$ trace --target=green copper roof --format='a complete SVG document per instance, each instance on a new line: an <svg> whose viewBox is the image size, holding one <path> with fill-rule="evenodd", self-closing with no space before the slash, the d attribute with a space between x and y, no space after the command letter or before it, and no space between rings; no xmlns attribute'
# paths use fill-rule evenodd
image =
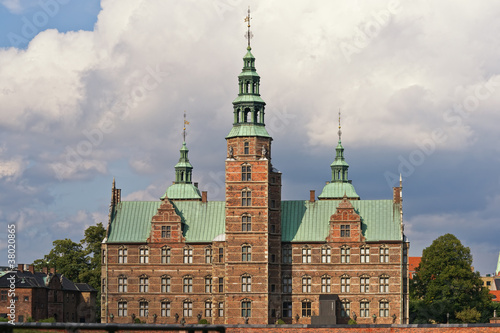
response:
<svg viewBox="0 0 500 333"><path fill-rule="evenodd" d="M161 201L148 202L136 201L123 201L116 206L113 212L113 217L109 229L108 243L127 242L146 242L146 240L150 234L150 225L152 216L156 214L157 210L161 203Z"/></svg>
<svg viewBox="0 0 500 333"><path fill-rule="evenodd" d="M282 201L282 241L293 242L324 241L328 234L330 216L336 212L337 206L341 200L329 200L325 201L316 201L311 203L310 201ZM367 241L378 241L401 240L401 233L399 215L399 206L393 205L392 200L352 200L351 202L355 210L361 217L363 234Z"/></svg>
<svg viewBox="0 0 500 333"><path fill-rule="evenodd" d="M317 198L324 199L338 199L343 198L344 194L349 198L359 198L359 196L356 192L353 185L348 182L331 182L325 185L322 192Z"/></svg>
<svg viewBox="0 0 500 333"><path fill-rule="evenodd" d="M187 184L181 183L179 184L173 184L167 188L166 193L160 198L163 199L166 197L173 199L201 199L201 195L198 188L191 184Z"/></svg>
<svg viewBox="0 0 500 333"><path fill-rule="evenodd" d="M312 203L308 201L282 201L282 241L289 242L324 242L328 233L330 216L335 213L339 200L321 200ZM216 236L225 233L225 202L177 201L172 201L183 223L183 232L186 242L211 242ZM160 201L153 202L121 202L114 209L107 242L112 243L128 242L144 243L149 236L152 216L156 214ZM354 200L350 202L361 217L363 234L367 241L388 241L401 240L399 205L393 205L392 200Z"/></svg>
<svg viewBox="0 0 500 333"><path fill-rule="evenodd" d="M271 137L264 126L263 125L251 124L235 124L228 135L227 134L226 139L234 137L259 136L260 137Z"/></svg>
<svg viewBox="0 0 500 333"><path fill-rule="evenodd" d="M225 202L211 202L203 203L200 201L178 201L173 204L183 223L183 234L187 242L210 242L219 234L224 233L225 209ZM150 234L151 221L162 201L148 202L150 201L133 201L129 202L122 202L117 205L114 211L114 216L111 223L107 243L119 243L123 242L138 243L145 243Z"/></svg>
<svg viewBox="0 0 500 333"><path fill-rule="evenodd" d="M257 102L258 103L265 103L262 98L258 95L239 95L233 102L233 104L236 104L244 102L247 103Z"/></svg>

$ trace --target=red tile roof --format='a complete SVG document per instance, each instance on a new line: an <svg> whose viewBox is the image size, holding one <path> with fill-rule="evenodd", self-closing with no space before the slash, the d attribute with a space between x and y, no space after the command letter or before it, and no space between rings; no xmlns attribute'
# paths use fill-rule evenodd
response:
<svg viewBox="0 0 500 333"><path fill-rule="evenodd" d="M500 290L493 290L495 291L490 290L490 294L492 294L494 296L493 301L498 302L500 302Z"/></svg>
<svg viewBox="0 0 500 333"><path fill-rule="evenodd" d="M412 279L417 267L419 266L421 259L421 257L408 257L409 271L409 275L410 279Z"/></svg>

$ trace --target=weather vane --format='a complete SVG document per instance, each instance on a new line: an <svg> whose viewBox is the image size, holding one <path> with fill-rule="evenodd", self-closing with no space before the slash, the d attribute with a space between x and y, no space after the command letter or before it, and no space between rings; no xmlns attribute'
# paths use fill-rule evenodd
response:
<svg viewBox="0 0 500 333"><path fill-rule="evenodd" d="M340 107L339 109L339 127L338 125L339 131L338 129L339 143L341 140L341 133L342 135L341 126L341 116Z"/></svg>
<svg viewBox="0 0 500 333"><path fill-rule="evenodd" d="M253 34L250 29L251 25L250 22L251 18L250 13L250 6L248 9L248 14L245 18L244 21L248 23L247 26L248 30L246 34L245 33L245 38L247 38L248 42L248 48L250 48L250 40L253 36Z"/></svg>
<svg viewBox="0 0 500 333"><path fill-rule="evenodd" d="M186 139L186 125L189 125L190 123L190 122L186 120L186 111L184 111L184 120L183 125L184 123L183 128L183 139L184 143Z"/></svg>

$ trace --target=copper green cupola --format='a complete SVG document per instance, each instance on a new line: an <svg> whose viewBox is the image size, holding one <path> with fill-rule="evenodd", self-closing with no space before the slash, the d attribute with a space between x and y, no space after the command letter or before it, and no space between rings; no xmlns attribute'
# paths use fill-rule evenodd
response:
<svg viewBox="0 0 500 333"><path fill-rule="evenodd" d="M359 199L359 198L350 180L348 180L348 170L349 166L344 157L344 149L341 143L340 115L339 111L339 129L338 133L339 137L338 143L336 149L336 156L331 166L332 176L331 181L327 183L322 192L318 197L320 199L341 199L345 196L350 199Z"/></svg>
<svg viewBox="0 0 500 333"><path fill-rule="evenodd" d="M238 95L233 102L233 112L234 116L233 127L227 138L246 136L253 136L270 137L265 127L264 118L265 114L264 110L266 104L260 96L260 77L256 71L255 64L255 58L251 52L251 48L248 44L247 52L243 58L243 68L241 73L238 77Z"/></svg>
<svg viewBox="0 0 500 333"><path fill-rule="evenodd" d="M189 151L187 147L184 141L180 150L180 157L178 162L175 166L175 181L171 186L167 188L166 193L160 198L164 200L167 196L170 199L174 199L197 200L201 199L201 195L197 187L192 184L192 173L193 167L189 161L188 156Z"/></svg>

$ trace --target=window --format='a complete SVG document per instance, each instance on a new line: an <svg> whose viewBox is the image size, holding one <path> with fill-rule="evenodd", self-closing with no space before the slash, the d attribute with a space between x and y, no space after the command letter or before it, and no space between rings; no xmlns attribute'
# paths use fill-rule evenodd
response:
<svg viewBox="0 0 500 333"><path fill-rule="evenodd" d="M25 296L24 299L25 302L28 302L29 300L29 296Z"/></svg>
<svg viewBox="0 0 500 333"><path fill-rule="evenodd" d="M341 277L341 291L342 293L346 293L350 292L350 277L345 275Z"/></svg>
<svg viewBox="0 0 500 333"><path fill-rule="evenodd" d="M171 263L171 249L167 247L162 247L161 252L161 263L166 264Z"/></svg>
<svg viewBox="0 0 500 333"><path fill-rule="evenodd" d="M286 246L282 248L282 262L285 263L292 263L292 249L290 246Z"/></svg>
<svg viewBox="0 0 500 333"><path fill-rule="evenodd" d="M292 316L292 302L290 301L284 301L283 304L283 308L282 306L283 311L282 316L285 318L291 318Z"/></svg>
<svg viewBox="0 0 500 333"><path fill-rule="evenodd" d="M122 275L121 274L118 278L118 292L127 292L127 277Z"/></svg>
<svg viewBox="0 0 500 333"><path fill-rule="evenodd" d="M369 304L368 300L365 299L360 302L360 317L369 317Z"/></svg>
<svg viewBox="0 0 500 333"><path fill-rule="evenodd" d="M211 247L207 247L206 249L205 247L205 263L210 264L212 263L212 249Z"/></svg>
<svg viewBox="0 0 500 333"><path fill-rule="evenodd" d="M205 317L212 317L212 302L210 300L206 300L208 301L205 301Z"/></svg>
<svg viewBox="0 0 500 333"><path fill-rule="evenodd" d="M140 263L148 263L149 261L149 249L147 248L141 248L140 247L139 252Z"/></svg>
<svg viewBox="0 0 500 333"><path fill-rule="evenodd" d="M223 262L224 254L224 250L222 247L218 249L218 257L219 263L222 263Z"/></svg>
<svg viewBox="0 0 500 333"><path fill-rule="evenodd" d="M148 316L148 302L146 301L140 301L139 304L139 315L140 317L144 317Z"/></svg>
<svg viewBox="0 0 500 333"><path fill-rule="evenodd" d="M119 317L123 317L127 316L127 302L123 301L119 301L118 304L118 315Z"/></svg>
<svg viewBox="0 0 500 333"><path fill-rule="evenodd" d="M224 317L224 304L223 302L219 302L218 305L218 317Z"/></svg>
<svg viewBox="0 0 500 333"><path fill-rule="evenodd" d="M350 263L350 255L351 249L349 247L345 246L341 247L341 263Z"/></svg>
<svg viewBox="0 0 500 333"><path fill-rule="evenodd" d="M243 275L241 281L242 289L241 287L242 292L251 292L251 276L247 275Z"/></svg>
<svg viewBox="0 0 500 333"><path fill-rule="evenodd" d="M218 291L219 293L223 293L224 291L224 279L223 277L219 277L218 280Z"/></svg>
<svg viewBox="0 0 500 333"><path fill-rule="evenodd" d="M386 300L381 300L379 304L379 317L388 317L389 315L389 302Z"/></svg>
<svg viewBox="0 0 500 333"><path fill-rule="evenodd" d="M243 215L242 218L242 231L251 231L251 216L245 215Z"/></svg>
<svg viewBox="0 0 500 333"><path fill-rule="evenodd" d="M331 263L331 248L327 246L325 246L321 248L321 262L324 263Z"/></svg>
<svg viewBox="0 0 500 333"><path fill-rule="evenodd" d="M303 300L305 301L302 301L302 317L311 317L311 301L307 300Z"/></svg>
<svg viewBox="0 0 500 333"><path fill-rule="evenodd" d="M189 276L183 278L183 292L186 293L192 293L193 289L193 278Z"/></svg>
<svg viewBox="0 0 500 333"><path fill-rule="evenodd" d="M193 249L188 247L183 249L183 262L186 263L193 263Z"/></svg>
<svg viewBox="0 0 500 333"><path fill-rule="evenodd" d="M310 293L311 291L311 282L312 278L308 276L304 276L303 278L302 276L302 292L305 293Z"/></svg>
<svg viewBox="0 0 500 333"><path fill-rule="evenodd" d="M249 165L243 165L242 168L242 181L251 181L251 166Z"/></svg>
<svg viewBox="0 0 500 333"><path fill-rule="evenodd" d="M242 206L251 206L251 191L249 190L243 190L242 193Z"/></svg>
<svg viewBox="0 0 500 333"><path fill-rule="evenodd" d="M161 279L161 292L164 293L170 293L171 291L171 277L167 276L162 276Z"/></svg>
<svg viewBox="0 0 500 333"><path fill-rule="evenodd" d="M189 300L187 300L183 302L183 316L186 317L192 317L193 305L191 301Z"/></svg>
<svg viewBox="0 0 500 333"><path fill-rule="evenodd" d="M302 263L311 263L311 253L312 251L310 247L304 247L306 248L302 248Z"/></svg>
<svg viewBox="0 0 500 333"><path fill-rule="evenodd" d="M162 301L161 304L161 316L164 317L170 317L171 315L171 303L168 301Z"/></svg>
<svg viewBox="0 0 500 333"><path fill-rule="evenodd" d="M350 315L350 301L344 299L344 300L341 301L341 317L349 317Z"/></svg>
<svg viewBox="0 0 500 333"><path fill-rule="evenodd" d="M242 261L251 261L251 247L249 245L246 245L242 246Z"/></svg>
<svg viewBox="0 0 500 333"><path fill-rule="evenodd" d="M283 293L292 293L292 278L288 276L284 276L283 279L282 287L283 289Z"/></svg>
<svg viewBox="0 0 500 333"><path fill-rule="evenodd" d="M104 277L102 280L101 289L101 293L104 294L106 290L106 280Z"/></svg>
<svg viewBox="0 0 500 333"><path fill-rule="evenodd" d="M369 263L370 261L370 248L366 246L364 246L360 248L360 262L363 263Z"/></svg>
<svg viewBox="0 0 500 333"><path fill-rule="evenodd" d="M141 276L139 279L139 292L147 293L149 289L149 280L147 276Z"/></svg>
<svg viewBox="0 0 500 333"><path fill-rule="evenodd" d="M405 247L403 250L403 263L405 263L406 265L407 261L408 249Z"/></svg>
<svg viewBox="0 0 500 333"><path fill-rule="evenodd" d="M1 296L0 300L4 301L7 300L7 296L8 292L6 290L2 290L1 292Z"/></svg>
<svg viewBox="0 0 500 333"><path fill-rule="evenodd" d="M212 293L212 277L210 276L206 276L204 280L205 280L205 293Z"/></svg>
<svg viewBox="0 0 500 333"><path fill-rule="evenodd" d="M103 250L102 253L102 263L105 264L106 262L106 250Z"/></svg>
<svg viewBox="0 0 500 333"><path fill-rule="evenodd" d="M379 255L380 259L380 263L388 263L389 261L389 248L384 246L380 248L380 251Z"/></svg>
<svg viewBox="0 0 500 333"><path fill-rule="evenodd" d="M127 255L128 253L127 248L119 248L118 251L118 263L127 263Z"/></svg>
<svg viewBox="0 0 500 333"><path fill-rule="evenodd" d="M249 142L244 142L244 154L249 154Z"/></svg>
<svg viewBox="0 0 500 333"><path fill-rule="evenodd" d="M350 237L350 225L341 225L341 237Z"/></svg>
<svg viewBox="0 0 500 333"><path fill-rule="evenodd" d="M330 293L331 291L331 277L329 276L323 276L321 279L321 292L324 293Z"/></svg>
<svg viewBox="0 0 500 333"><path fill-rule="evenodd" d="M369 276L368 276L365 275L360 277L360 292L363 293L368 293L369 291L369 280L370 280Z"/></svg>
<svg viewBox="0 0 500 333"><path fill-rule="evenodd" d="M247 318L251 317L251 305L252 307L251 301L250 301L246 299L241 302L241 316L245 318Z"/></svg>
<svg viewBox="0 0 500 333"><path fill-rule="evenodd" d="M171 226L163 226L161 227L162 231L161 236L163 238L171 238Z"/></svg>
<svg viewBox="0 0 500 333"><path fill-rule="evenodd" d="M382 275L379 279L380 292L382 293L386 293L389 292L389 277L386 275Z"/></svg>

